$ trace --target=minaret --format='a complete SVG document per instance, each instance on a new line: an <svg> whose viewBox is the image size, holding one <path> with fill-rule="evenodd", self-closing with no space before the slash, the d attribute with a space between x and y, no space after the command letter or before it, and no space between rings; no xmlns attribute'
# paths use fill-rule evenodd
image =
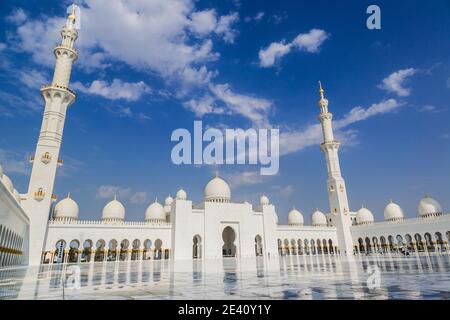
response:
<svg viewBox="0 0 450 320"><path fill-rule="evenodd" d="M67 19L66 25L62 27L61 33L62 39L61 44L54 48L56 63L52 83L41 88L41 94L45 102L45 108L39 137L34 157L31 160L33 164L28 190L23 206L30 219L30 241L28 250L29 256L28 264L33 265L40 264L41 254L46 236L49 217L52 203L55 178L57 167L62 164L59 157L67 108L75 101L76 96L74 92L68 88L72 66L77 58L77 52L73 47L78 35L75 25L76 19L76 6L73 5L71 12Z"/></svg>
<svg viewBox="0 0 450 320"><path fill-rule="evenodd" d="M328 110L328 101L324 96L324 91L319 81L319 87L320 99L318 105L320 109L320 113L318 117L321 123L323 138L323 142L320 146L322 152L324 153L327 166L328 176L327 184L330 210L330 215L337 229L338 241L339 250L341 254L349 255L353 255L353 244L350 230L351 224L351 220L349 216L349 208L346 189L345 182L341 174L338 152L340 143L334 139L332 124L332 114Z"/></svg>

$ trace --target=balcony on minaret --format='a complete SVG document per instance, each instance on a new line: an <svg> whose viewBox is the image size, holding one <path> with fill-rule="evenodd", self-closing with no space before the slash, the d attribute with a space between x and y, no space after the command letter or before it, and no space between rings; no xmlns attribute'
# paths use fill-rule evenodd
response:
<svg viewBox="0 0 450 320"><path fill-rule="evenodd" d="M62 159L58 159L57 163L58 167L64 166L63 165L64 161Z"/></svg>
<svg viewBox="0 0 450 320"><path fill-rule="evenodd" d="M43 188L39 188L34 194L34 199L38 201L42 201L45 197L45 191L44 193Z"/></svg>
<svg viewBox="0 0 450 320"><path fill-rule="evenodd" d="M46 164L50 163L52 158L49 152L45 152L42 156L41 161L45 164Z"/></svg>

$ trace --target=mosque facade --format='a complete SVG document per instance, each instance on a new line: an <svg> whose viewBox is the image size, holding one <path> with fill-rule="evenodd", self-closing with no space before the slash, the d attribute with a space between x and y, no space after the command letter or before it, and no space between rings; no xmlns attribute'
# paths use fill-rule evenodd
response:
<svg viewBox="0 0 450 320"><path fill-rule="evenodd" d="M103 208L101 219L89 221L79 219L79 207L76 201L69 195L57 203L53 194L56 172L62 163L59 157L64 125L69 107L75 102L76 95L69 87L72 64L76 61L78 54L74 46L78 33L75 27L77 17L73 10L61 31L62 41L54 50L56 60L54 76L51 84L40 88L45 105L41 129L35 153L31 160L32 168L28 190L21 195L0 166L0 266L63 263L90 263L104 261L116 261L162 259L182 260L256 257L260 256L268 258L286 255L343 255L418 252L449 252L450 228L450 214L444 212L439 203L429 196L423 196L418 205L419 217L406 219L401 207L391 200L384 209L384 222L375 222L372 212L364 207L356 212L350 210L345 181L341 172L338 152L340 144L333 136L332 117L322 86L319 87L319 119L322 128L323 138L320 148L324 155L328 176L326 184L329 202L328 214L317 210L311 214L312 225L305 225L303 213L294 208L288 213L288 225L280 225L275 205L263 194L258 204L232 202L230 185L218 175L205 185L203 201L194 203L183 188L177 191L175 198L168 196L162 204L156 200L147 207L143 221L125 221L125 206L115 197Z"/></svg>

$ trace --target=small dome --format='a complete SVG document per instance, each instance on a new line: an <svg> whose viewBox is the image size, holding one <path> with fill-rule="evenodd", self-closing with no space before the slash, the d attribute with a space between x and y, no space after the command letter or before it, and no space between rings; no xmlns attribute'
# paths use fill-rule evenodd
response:
<svg viewBox="0 0 450 320"><path fill-rule="evenodd" d="M7 189L11 192L13 192L14 188L13 184L9 177L5 174L3 174L3 178L2 176L1 180Z"/></svg>
<svg viewBox="0 0 450 320"><path fill-rule="evenodd" d="M268 197L264 195L263 194L260 198L260 204L261 206L265 205L269 205L270 202L269 201Z"/></svg>
<svg viewBox="0 0 450 320"><path fill-rule="evenodd" d="M418 205L418 211L421 217L430 217L442 215L442 208L438 201L432 198L427 195L425 195L420 201Z"/></svg>
<svg viewBox="0 0 450 320"><path fill-rule="evenodd" d="M403 220L404 216L403 212L400 206L391 200L389 204L385 207L384 212L384 217L386 221L399 221Z"/></svg>
<svg viewBox="0 0 450 320"><path fill-rule="evenodd" d="M21 198L19 193L15 188L13 191L13 194L18 203L21 203Z"/></svg>
<svg viewBox="0 0 450 320"><path fill-rule="evenodd" d="M327 220L325 214L317 209L313 212L312 217L312 225L315 226L327 226Z"/></svg>
<svg viewBox="0 0 450 320"><path fill-rule="evenodd" d="M179 200L186 200L187 198L187 193L182 189L181 189L177 192L176 196L176 199Z"/></svg>
<svg viewBox="0 0 450 320"><path fill-rule="evenodd" d="M56 204L54 211L54 218L57 219L74 219L74 220L78 219L79 209L79 207L77 203L70 197L70 192L67 197Z"/></svg>
<svg viewBox="0 0 450 320"><path fill-rule="evenodd" d="M299 211L296 209L294 208L289 212L288 217L288 224L291 225L295 225L300 226L304 225L304 219L303 214Z"/></svg>
<svg viewBox="0 0 450 320"><path fill-rule="evenodd" d="M149 222L152 221L165 221L166 219L166 213L163 207L156 199L155 202L148 206L148 207L145 213L145 220Z"/></svg>
<svg viewBox="0 0 450 320"><path fill-rule="evenodd" d="M111 201L104 207L102 215L102 219L106 221L124 221L125 215L125 209L121 202L120 202L114 197L115 198Z"/></svg>
<svg viewBox="0 0 450 320"><path fill-rule="evenodd" d="M204 190L204 200L214 202L229 202L231 197L231 191L229 186L227 182L226 182L220 177L216 176L210 181L209 181Z"/></svg>
<svg viewBox="0 0 450 320"><path fill-rule="evenodd" d="M171 206L171 205L173 202L173 198L169 195L170 196L166 197L165 202L165 206Z"/></svg>
<svg viewBox="0 0 450 320"><path fill-rule="evenodd" d="M374 222L374 218L372 212L368 209L364 207L363 207L357 212L356 217L356 222L358 225L365 224L371 224Z"/></svg>

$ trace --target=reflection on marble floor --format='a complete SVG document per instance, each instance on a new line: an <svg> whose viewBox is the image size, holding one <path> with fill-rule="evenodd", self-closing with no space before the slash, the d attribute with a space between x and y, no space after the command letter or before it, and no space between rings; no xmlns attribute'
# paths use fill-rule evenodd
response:
<svg viewBox="0 0 450 320"><path fill-rule="evenodd" d="M158 260L114 262L101 262L93 264L83 264L77 265L65 264L0 270L0 299L450 299L450 255L431 254L405 257L401 256L358 256L351 259L337 256L288 256L280 258L234 259L180 261ZM380 282L372 282L370 278L377 268ZM74 290L71 279L79 279L79 288Z"/></svg>

